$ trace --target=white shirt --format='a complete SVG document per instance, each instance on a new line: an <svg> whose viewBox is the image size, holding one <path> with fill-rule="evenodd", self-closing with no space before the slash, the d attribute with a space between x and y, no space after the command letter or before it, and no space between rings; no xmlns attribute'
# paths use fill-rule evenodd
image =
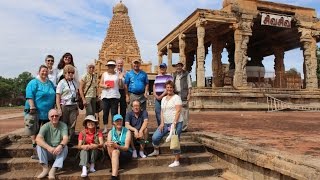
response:
<svg viewBox="0 0 320 180"><path fill-rule="evenodd" d="M74 80L72 81L67 81L64 79L63 79L57 84L56 94L60 94L61 95L60 104L65 105L73 105L78 103L74 102L71 101L72 97L76 97L77 93L78 86L76 82Z"/></svg>
<svg viewBox="0 0 320 180"><path fill-rule="evenodd" d="M173 123L175 118L176 112L176 105L182 105L182 101L180 97L176 94L175 94L168 100L167 101L167 96L164 97L161 102L161 109L163 113L164 123ZM183 121L183 117L181 112L178 121L178 122L182 122Z"/></svg>
<svg viewBox="0 0 320 180"><path fill-rule="evenodd" d="M48 79L53 83L56 88L57 84L57 75L58 73L57 69L55 69L49 70L48 68ZM35 77L39 79L40 78L39 74Z"/></svg>
<svg viewBox="0 0 320 180"><path fill-rule="evenodd" d="M111 98L115 98L120 99L119 86L119 78L118 73L112 74L107 73L109 72L104 72L102 76L103 78L104 83L105 85L107 81L113 81L114 86L113 88L109 88L107 89L103 88L101 94L101 99L105 98L109 99Z"/></svg>

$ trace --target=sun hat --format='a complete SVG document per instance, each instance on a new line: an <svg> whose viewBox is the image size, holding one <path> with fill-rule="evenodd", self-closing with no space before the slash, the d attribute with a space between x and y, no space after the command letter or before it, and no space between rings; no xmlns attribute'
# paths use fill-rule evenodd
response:
<svg viewBox="0 0 320 180"><path fill-rule="evenodd" d="M96 119L95 118L93 115L87 115L84 120L83 122L83 126L86 126L86 122L88 121L92 121L96 123L99 121Z"/></svg>
<svg viewBox="0 0 320 180"><path fill-rule="evenodd" d="M114 122L120 119L123 120L123 119L122 115L118 114L116 114L115 116L114 114L113 121Z"/></svg>
<svg viewBox="0 0 320 180"><path fill-rule="evenodd" d="M109 60L106 65L107 66L112 65L116 65L116 62L113 60Z"/></svg>

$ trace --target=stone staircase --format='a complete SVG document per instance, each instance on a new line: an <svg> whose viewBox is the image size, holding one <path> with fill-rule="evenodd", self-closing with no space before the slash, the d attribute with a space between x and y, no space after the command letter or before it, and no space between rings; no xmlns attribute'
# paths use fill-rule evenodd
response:
<svg viewBox="0 0 320 180"><path fill-rule="evenodd" d="M192 141L191 135L187 133L182 135L181 140L182 155L180 160L181 166L174 168L169 168L168 166L173 160L173 156L168 143L162 144L160 148L160 155L157 157L151 157L134 159L119 171L119 177L121 180L144 179L202 179L207 180L230 179L225 176L227 169L226 167L214 161L213 155L207 151L205 147L199 143ZM9 137L3 138L0 141L0 179L36 179L36 176L41 172L41 168L37 160L30 159L30 157L33 153L29 138L17 135ZM75 158L78 151L75 146L69 149L69 154L64 164L64 168L57 173L57 179L84 179L80 177L81 172L81 168L78 166L79 160ZM97 172L89 174L86 179L109 179L111 175L110 168L110 160L107 156L103 161L98 160L96 167ZM147 154L151 153L153 149L150 143L146 148L146 152Z"/></svg>

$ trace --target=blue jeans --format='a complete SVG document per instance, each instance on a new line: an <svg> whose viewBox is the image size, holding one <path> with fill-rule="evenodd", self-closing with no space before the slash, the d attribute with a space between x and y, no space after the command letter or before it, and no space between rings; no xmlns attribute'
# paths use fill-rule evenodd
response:
<svg viewBox="0 0 320 180"><path fill-rule="evenodd" d="M155 113L158 126L160 125L161 121L161 100L159 100L155 99Z"/></svg>
<svg viewBox="0 0 320 180"><path fill-rule="evenodd" d="M62 168L63 167L63 163L67 156L68 152L68 148L69 147L65 146L60 154L56 156L47 151L46 149L38 145L37 146L36 148L39 159L39 162L44 164L47 165L48 165L48 161L50 161L54 159L54 163L53 163L52 167L58 168Z"/></svg>
<svg viewBox="0 0 320 180"><path fill-rule="evenodd" d="M110 110L111 108L111 121L112 123L112 119L115 114L118 114L118 109L119 99L114 98L106 99L108 98L104 98L102 99L103 103L103 121L104 125L107 125L108 123L108 119Z"/></svg>
<svg viewBox="0 0 320 180"><path fill-rule="evenodd" d="M171 126L171 122L170 124L164 124L164 127L162 133L159 129L159 126L157 129L154 133L152 137L152 142L153 146L158 147L160 144L161 139L170 131L168 130ZM176 124L176 128L179 139L180 139L180 135L182 131L182 126L183 122L179 122ZM181 150L175 150L174 149L173 154L181 154Z"/></svg>

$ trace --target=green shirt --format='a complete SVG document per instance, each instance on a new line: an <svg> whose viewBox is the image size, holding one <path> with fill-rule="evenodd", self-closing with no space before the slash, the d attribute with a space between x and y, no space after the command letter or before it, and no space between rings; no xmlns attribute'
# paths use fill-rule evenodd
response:
<svg viewBox="0 0 320 180"><path fill-rule="evenodd" d="M59 122L57 128L54 127L51 123L52 122L49 122L45 124L40 128L39 134L43 136L46 143L51 146L54 147L58 146L61 142L63 138L63 136L68 136L68 128L66 124L62 122Z"/></svg>

